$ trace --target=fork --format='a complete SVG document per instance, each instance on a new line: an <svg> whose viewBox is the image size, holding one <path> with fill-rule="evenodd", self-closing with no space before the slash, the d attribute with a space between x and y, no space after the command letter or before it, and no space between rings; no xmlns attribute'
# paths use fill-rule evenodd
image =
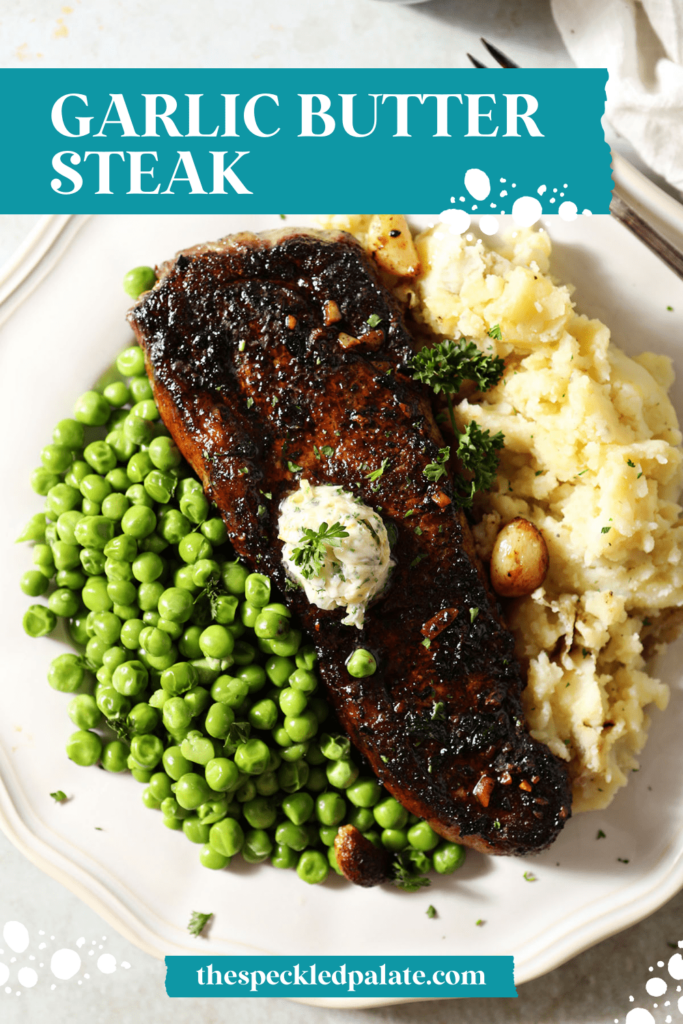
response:
<svg viewBox="0 0 683 1024"><path fill-rule="evenodd" d="M609 208L611 215L628 229L675 273L683 279L683 254L657 231L645 218L634 210L615 186ZM481 41L495 61L504 69L519 69L519 65L513 61L497 47L482 38ZM486 65L468 52L467 57L476 69L487 69Z"/></svg>

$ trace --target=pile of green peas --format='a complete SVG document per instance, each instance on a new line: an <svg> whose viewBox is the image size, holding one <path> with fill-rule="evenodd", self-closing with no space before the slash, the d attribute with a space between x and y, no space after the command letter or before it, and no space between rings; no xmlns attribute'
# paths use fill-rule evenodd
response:
<svg viewBox="0 0 683 1024"><path fill-rule="evenodd" d="M147 807L161 812L163 823L199 846L199 861L209 869L224 869L238 853L252 865L269 860L277 868L294 868L304 882L322 883L331 869L341 874L332 845L340 825L353 823L371 842L394 853L417 874L454 872L464 861L464 849L446 841L389 795L374 777L361 776L348 738L338 733L330 707L319 691L314 647L305 644L287 606L272 597L269 577L249 571L235 556L228 543L226 527L161 422L145 372L143 351L135 345L120 354L115 367L121 377L78 398L72 417L58 423L31 479L33 489L45 498L45 511L32 517L19 539L33 542L33 568L23 574L20 588L31 598L47 597L47 604L32 604L23 615L24 630L33 638L51 634L61 619L77 652L55 656L47 675L53 689L72 695L66 710L75 728L65 745L70 760L116 773L128 771L145 787L141 798ZM364 662L350 667L360 676L375 669Z"/></svg>

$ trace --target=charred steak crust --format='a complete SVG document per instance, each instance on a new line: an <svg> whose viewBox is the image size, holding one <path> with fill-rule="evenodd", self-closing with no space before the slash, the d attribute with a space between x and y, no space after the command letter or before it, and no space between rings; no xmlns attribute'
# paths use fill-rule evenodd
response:
<svg viewBox="0 0 683 1024"><path fill-rule="evenodd" d="M268 573L302 622L319 655L321 676L340 720L385 787L444 837L492 854L522 854L542 850L552 842L570 815L571 799L566 769L547 747L528 736L521 704L523 681L508 632L476 558L467 521L451 502L452 486L447 476L432 484L423 474L443 443L426 392L406 372L414 348L397 303L382 285L362 246L345 233L289 229L260 235L242 234L187 250L162 267L158 284L130 311L129 318L143 350L163 420L224 518L234 548L253 570ZM302 477L314 484L337 484L377 510L398 535L392 551L397 562L385 593L368 609L363 630L342 625L343 610L325 611L309 604L302 591L286 591L278 530L279 504ZM356 680L345 671L346 660L359 645L375 654L379 670L371 677ZM381 317L382 344L363 352L370 314ZM387 459L383 475L372 483L367 476ZM361 343L345 348L338 338L341 332Z"/></svg>

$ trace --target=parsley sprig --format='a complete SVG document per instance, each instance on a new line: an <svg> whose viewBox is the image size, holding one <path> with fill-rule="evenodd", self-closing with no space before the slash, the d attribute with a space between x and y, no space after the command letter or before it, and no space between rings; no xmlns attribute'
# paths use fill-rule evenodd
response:
<svg viewBox="0 0 683 1024"><path fill-rule="evenodd" d="M319 575L325 561L327 548L340 546L343 538L349 537L348 531L338 522L330 526L324 521L318 530L308 528L304 529L300 543L292 552L292 560L299 569L302 576L306 579Z"/></svg>
<svg viewBox="0 0 683 1024"><path fill-rule="evenodd" d="M193 911L190 918L187 928L188 932L192 935L199 936L207 924L213 916L213 913L204 914L204 913Z"/></svg>
<svg viewBox="0 0 683 1024"><path fill-rule="evenodd" d="M422 349L414 356L412 366L414 379L428 384L436 394L444 393L447 399L449 414L454 431L457 434L451 396L459 392L465 379L476 383L479 391L486 391L495 386L501 379L505 368L504 360L499 357L489 356L481 352L473 342L466 339L462 339L457 342L447 340Z"/></svg>
<svg viewBox="0 0 683 1024"><path fill-rule="evenodd" d="M450 457L450 446L439 449L439 454L436 460L426 466L423 471L424 476L431 482L437 482L442 476L446 475L445 465Z"/></svg>
<svg viewBox="0 0 683 1024"><path fill-rule="evenodd" d="M504 436L502 431L492 435L488 429L482 430L475 421L470 421L464 431L459 437L457 455L464 469L474 475L470 481L458 475L455 480L456 500L461 507L471 507L475 492L482 490L489 490L494 482L498 465L497 453L504 447Z"/></svg>
<svg viewBox="0 0 683 1024"><path fill-rule="evenodd" d="M394 885L406 892L415 892L421 888L430 886L431 880L421 873L422 861L418 851L410 851L405 850L397 854L393 861ZM417 857L411 855L417 853Z"/></svg>

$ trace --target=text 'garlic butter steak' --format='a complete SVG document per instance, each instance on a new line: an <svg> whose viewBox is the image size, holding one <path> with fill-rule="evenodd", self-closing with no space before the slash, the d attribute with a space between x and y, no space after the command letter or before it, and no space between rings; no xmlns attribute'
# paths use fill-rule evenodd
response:
<svg viewBox="0 0 683 1024"><path fill-rule="evenodd" d="M513 639L502 623L476 556L466 519L453 505L448 475L432 483L423 473L443 445L426 392L408 373L414 347L397 304L379 281L371 261L359 244L346 233L291 229L257 235L244 233L189 249L161 267L158 284L128 314L142 348L163 420L224 518L234 549L253 570L268 573L318 649L320 673L340 720L385 787L411 811L425 819L441 836L492 854L522 854L541 850L552 842L570 814L571 798L565 769L549 749L528 736L521 705L522 677L513 653ZM302 590L287 590L278 525L282 500L304 479L312 485L336 484L378 512L397 538L391 549L395 564L385 591L367 609L362 629L341 623L345 609L325 610L309 603ZM373 653L378 667L374 675L357 680L344 665L359 646Z"/></svg>

